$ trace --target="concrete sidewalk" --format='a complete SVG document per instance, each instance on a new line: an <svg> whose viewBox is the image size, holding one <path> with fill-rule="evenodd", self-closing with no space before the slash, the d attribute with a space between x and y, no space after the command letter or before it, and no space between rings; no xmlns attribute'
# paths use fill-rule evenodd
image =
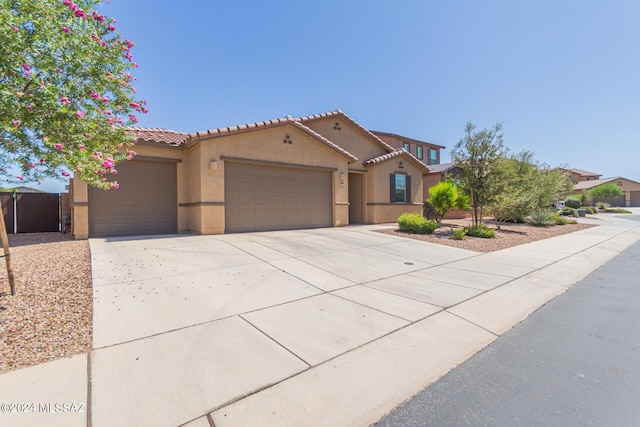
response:
<svg viewBox="0 0 640 427"><path fill-rule="evenodd" d="M483 254L371 232L372 226L212 236L167 236L154 238L91 240L94 294L94 351L86 354L0 375L0 403L27 403L28 413L0 413L0 425L188 426L306 425L367 426L471 356L544 304L640 239L639 209L632 216L612 215L594 216L601 226L492 253Z"/></svg>

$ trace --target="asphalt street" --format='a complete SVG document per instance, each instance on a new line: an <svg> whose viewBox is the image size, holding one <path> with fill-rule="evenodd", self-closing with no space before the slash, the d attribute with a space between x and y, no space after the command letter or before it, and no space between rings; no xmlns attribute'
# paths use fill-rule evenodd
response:
<svg viewBox="0 0 640 427"><path fill-rule="evenodd" d="M548 303L490 345L378 422L375 426L460 426L464 425L519 426L543 425L548 426L621 426L640 425L640 242L635 244L564 293Z"/></svg>

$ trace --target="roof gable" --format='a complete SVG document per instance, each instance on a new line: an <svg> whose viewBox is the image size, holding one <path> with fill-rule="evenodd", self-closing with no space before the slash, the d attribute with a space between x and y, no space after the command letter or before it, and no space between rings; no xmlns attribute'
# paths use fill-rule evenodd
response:
<svg viewBox="0 0 640 427"><path fill-rule="evenodd" d="M422 162L409 153L403 149L397 149L389 153L383 154L379 156L375 157L364 162L364 166L374 166L388 161L395 158L401 157L405 158L416 165L421 170L425 173L429 173L430 171L428 167Z"/></svg>
<svg viewBox="0 0 640 427"><path fill-rule="evenodd" d="M392 147L370 131L361 125L345 113L338 109L334 111L296 118L296 120L303 123L331 118L341 118L365 136L369 140L373 142L383 149L388 152L394 151L394 148Z"/></svg>
<svg viewBox="0 0 640 427"><path fill-rule="evenodd" d="M370 132L389 144L388 138L396 139L404 141L411 143L424 144L441 149L445 149L446 147L426 141L419 140L412 138L392 133L385 132L372 130Z"/></svg>

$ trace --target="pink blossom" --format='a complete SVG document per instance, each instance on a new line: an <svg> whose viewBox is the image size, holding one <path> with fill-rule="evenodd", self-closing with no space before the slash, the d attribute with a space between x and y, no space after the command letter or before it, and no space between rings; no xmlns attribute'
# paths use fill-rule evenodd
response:
<svg viewBox="0 0 640 427"><path fill-rule="evenodd" d="M107 96L103 96L102 99L102 101L106 103L109 102L109 98Z"/></svg>
<svg viewBox="0 0 640 427"><path fill-rule="evenodd" d="M68 105L72 104L71 103L70 99L67 97L61 97L60 100L61 103Z"/></svg>
<svg viewBox="0 0 640 427"><path fill-rule="evenodd" d="M77 111L75 114L77 118L82 118L87 113L85 113L81 111Z"/></svg>
<svg viewBox="0 0 640 427"><path fill-rule="evenodd" d="M134 43L133 42L129 40L125 40L125 42L128 48L132 48L134 45Z"/></svg>
<svg viewBox="0 0 640 427"><path fill-rule="evenodd" d="M62 31L68 34L71 31L70 28L69 28L65 26L63 26L62 29Z"/></svg>
<svg viewBox="0 0 640 427"><path fill-rule="evenodd" d="M71 0L63 0L63 4L69 6L72 2Z"/></svg>
<svg viewBox="0 0 640 427"><path fill-rule="evenodd" d="M63 150L64 146L62 144L58 143L56 144L55 145L55 149L59 150Z"/></svg>
<svg viewBox="0 0 640 427"><path fill-rule="evenodd" d="M30 103L30 104L26 106L27 109L31 111L34 107L35 105L34 103Z"/></svg>
<svg viewBox="0 0 640 427"><path fill-rule="evenodd" d="M135 115L131 114L129 116L129 120L133 123L138 123L138 120Z"/></svg>
<svg viewBox="0 0 640 427"><path fill-rule="evenodd" d="M134 102L130 102L129 105L131 107L137 110L141 109L139 104Z"/></svg>
<svg viewBox="0 0 640 427"><path fill-rule="evenodd" d="M90 35L91 39L92 39L97 41L101 39L95 34L93 33Z"/></svg>
<svg viewBox="0 0 640 427"><path fill-rule="evenodd" d="M125 54L125 58L130 62L132 61L133 57L130 52L128 52Z"/></svg>
<svg viewBox="0 0 640 427"><path fill-rule="evenodd" d="M109 24L107 28L109 31L113 31L115 30L115 26L113 24Z"/></svg>
<svg viewBox="0 0 640 427"><path fill-rule="evenodd" d="M88 133L83 133L83 136L86 138L91 138L91 135Z"/></svg>
<svg viewBox="0 0 640 427"><path fill-rule="evenodd" d="M31 70L30 69L30 66L29 65L25 63L26 64L22 64L22 67L27 71Z"/></svg>
<svg viewBox="0 0 640 427"><path fill-rule="evenodd" d="M46 159L42 158L39 160L40 164L45 164L45 160Z"/></svg>
<svg viewBox="0 0 640 427"><path fill-rule="evenodd" d="M78 7L75 11L75 16L78 17L82 18L86 18L86 13L83 9L79 8Z"/></svg>
<svg viewBox="0 0 640 427"><path fill-rule="evenodd" d="M84 150L85 148L86 147L82 144L80 144L78 148L81 150Z"/></svg>
<svg viewBox="0 0 640 427"><path fill-rule="evenodd" d="M112 188L117 189L119 188L119 184L116 182L115 182L112 184Z"/></svg>
<svg viewBox="0 0 640 427"><path fill-rule="evenodd" d="M17 176L17 179L21 181L25 180L23 179L25 178L21 176Z"/></svg>
<svg viewBox="0 0 640 427"><path fill-rule="evenodd" d="M110 116L112 115L112 111L110 110L106 110L102 113L105 115Z"/></svg>
<svg viewBox="0 0 640 427"><path fill-rule="evenodd" d="M11 28L14 32L18 32L19 30L19 28L13 25L11 25Z"/></svg>
<svg viewBox="0 0 640 427"><path fill-rule="evenodd" d="M13 119L12 124L14 127L18 127L20 123L20 121L18 120L14 120Z"/></svg>
<svg viewBox="0 0 640 427"><path fill-rule="evenodd" d="M100 98L100 95L96 92L91 92L90 96L95 99Z"/></svg>
<svg viewBox="0 0 640 427"><path fill-rule="evenodd" d="M132 160L137 154L136 152L131 150L127 150L127 152L126 152L128 160Z"/></svg>
<svg viewBox="0 0 640 427"><path fill-rule="evenodd" d="M36 168L35 167L35 165L31 163L26 163L22 166L26 169Z"/></svg>
<svg viewBox="0 0 640 427"><path fill-rule="evenodd" d="M62 73L62 70L60 68L56 68L55 71L58 73Z"/></svg>
<svg viewBox="0 0 640 427"><path fill-rule="evenodd" d="M62 176L67 177L71 176L70 175L68 172L64 171L61 172Z"/></svg>

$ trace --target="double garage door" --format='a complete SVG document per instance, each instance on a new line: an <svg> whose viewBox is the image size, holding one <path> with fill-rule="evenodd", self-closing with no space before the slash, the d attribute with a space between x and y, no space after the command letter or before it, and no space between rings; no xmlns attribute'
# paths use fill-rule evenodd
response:
<svg viewBox="0 0 640 427"><path fill-rule="evenodd" d="M107 191L90 187L88 195L89 199L89 232L91 237L161 234L171 234L177 232L177 195L176 164L172 162L148 161L130 161L117 164L118 173L116 177L120 187Z"/></svg>
<svg viewBox="0 0 640 427"><path fill-rule="evenodd" d="M324 170L302 169L242 163L234 163L227 161L225 165L225 232L236 232L311 228L332 226L332 172Z"/></svg>

